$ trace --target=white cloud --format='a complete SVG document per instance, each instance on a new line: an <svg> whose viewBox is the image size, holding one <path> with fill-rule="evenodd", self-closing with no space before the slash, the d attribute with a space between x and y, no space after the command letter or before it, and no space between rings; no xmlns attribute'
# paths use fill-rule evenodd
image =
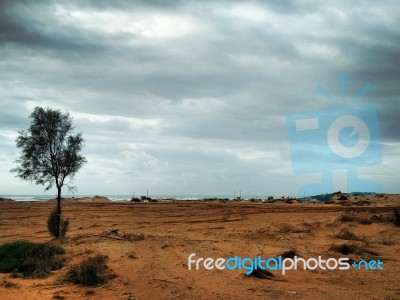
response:
<svg viewBox="0 0 400 300"><path fill-rule="evenodd" d="M201 23L191 16L162 12L147 11L144 13L139 10L135 10L127 12L116 10L105 11L91 10L71 9L57 4L55 14L64 25L108 35L127 36L131 35L135 36L139 36L150 39L171 39L182 38L194 33L201 28Z"/></svg>
<svg viewBox="0 0 400 300"><path fill-rule="evenodd" d="M87 120L94 123L101 123L113 121L120 121L129 123L132 127L140 128L143 127L155 127L161 124L162 120L163 119L143 119L131 117L117 116L108 115L94 114L85 113L77 112L71 112L71 116L72 115L78 119L76 120L82 119Z"/></svg>
<svg viewBox="0 0 400 300"><path fill-rule="evenodd" d="M5 143L10 144L14 144L16 139L18 136L18 132L16 131L0 130L0 137L2 137L6 138L7 142Z"/></svg>
<svg viewBox="0 0 400 300"><path fill-rule="evenodd" d="M245 21L254 22L263 22L267 20L269 15L267 13L263 8L262 6L258 6L254 4L249 3L243 4L244 3L235 5L229 9L225 10L225 12L235 18L239 18Z"/></svg>
<svg viewBox="0 0 400 300"><path fill-rule="evenodd" d="M308 42L300 41L295 43L296 48L300 53L303 56L310 59L315 59L315 58L327 60L331 61L332 60L336 60L336 61L341 58L341 53L336 47L332 45L313 42Z"/></svg>
<svg viewBox="0 0 400 300"><path fill-rule="evenodd" d="M247 160L254 160L267 161L271 159L276 159L281 155L275 151L267 151L260 149L249 148L243 147L245 148L237 149L230 149L226 150L228 154L229 153L233 154L236 156L240 159Z"/></svg>

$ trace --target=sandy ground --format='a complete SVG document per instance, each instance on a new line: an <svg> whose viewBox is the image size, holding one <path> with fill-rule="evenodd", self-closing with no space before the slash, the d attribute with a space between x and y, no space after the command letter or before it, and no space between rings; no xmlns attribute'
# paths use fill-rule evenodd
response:
<svg viewBox="0 0 400 300"><path fill-rule="evenodd" d="M387 299L400 299L400 229L386 219L393 216L393 208L400 206L400 195L389 195L381 198L369 198L370 203L364 206L354 205L300 203L288 204L283 203L207 202L134 203L130 202L110 202L105 199L64 200L63 205L64 217L71 220L71 228L62 246L67 250L65 267L46 279L26 279L12 278L7 274L0 274L0 299L7 299ZM245 276L243 270L188 270L188 255L194 252L197 257L226 258L231 256L250 257L261 255L265 258L276 256L290 249L295 249L301 257L350 257L357 260L362 257L353 254L343 255L330 250L331 245L352 243L377 252L380 256L367 258L381 259L384 263L384 270L333 270L293 270L284 275L279 271L272 271L276 276L271 280ZM46 229L47 216L54 206L54 202L16 202L0 201L0 244L21 240L44 242L51 240ZM108 255L108 266L117 274L116 278L101 286L95 287L82 287L60 281L71 266L96 253ZM342 228L348 228L363 241L346 241L335 236ZM355 219L350 222L343 222L339 220L345 211ZM362 220L373 220L372 224L360 224ZM136 238L143 234L144 239Z"/></svg>

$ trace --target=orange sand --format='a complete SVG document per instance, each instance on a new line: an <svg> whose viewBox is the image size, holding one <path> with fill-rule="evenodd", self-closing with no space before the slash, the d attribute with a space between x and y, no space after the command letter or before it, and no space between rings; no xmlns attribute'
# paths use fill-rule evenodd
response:
<svg viewBox="0 0 400 300"><path fill-rule="evenodd" d="M9 274L0 274L0 299L336 299L400 299L400 228L387 221L364 224L357 222L342 222L336 221L344 211L354 212L358 217L382 219L393 215L393 207L400 207L400 195L390 195L385 198L369 198L370 204L365 206L311 203L304 204L229 202L212 201L208 202L164 202L152 203L110 202L104 199L63 200L63 216L70 219L71 225L68 235L62 245L66 250L66 266L46 279L30 279L10 278ZM274 271L274 280L261 279L244 276L244 271L187 270L187 256L194 251L198 257L227 258L231 256L254 257L260 254L264 257L276 256L289 249L296 249L301 257L356 257L352 255L342 255L329 250L330 246L351 242L379 253L379 257L384 263L384 271L350 271L293 270L282 276L279 271ZM0 201L0 243L24 240L43 242L51 240L46 229L47 216L54 206L54 202L14 202ZM118 276L101 287L82 287L60 281L68 268L94 253L100 253L108 256L108 265ZM364 241L344 241L333 236L343 228L348 228L358 236L364 237ZM143 233L144 239L123 239L124 234L128 237L137 237ZM118 230L116 234L110 230Z"/></svg>

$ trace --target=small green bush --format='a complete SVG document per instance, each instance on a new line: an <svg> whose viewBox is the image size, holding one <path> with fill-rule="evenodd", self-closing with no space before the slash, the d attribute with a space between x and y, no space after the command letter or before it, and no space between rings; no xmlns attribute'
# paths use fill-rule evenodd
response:
<svg viewBox="0 0 400 300"><path fill-rule="evenodd" d="M47 221L47 227L49 232L51 236L56 237L58 236L57 227L57 208L55 208L50 214ZM64 238L69 228L69 220L60 219L60 236Z"/></svg>
<svg viewBox="0 0 400 300"><path fill-rule="evenodd" d="M69 223L70 223L69 219L65 220L61 220L61 224L60 233L61 237L65 237L66 234L69 228Z"/></svg>
<svg viewBox="0 0 400 300"><path fill-rule="evenodd" d="M59 269L63 266L63 260L59 256L65 253L64 249L55 245L45 244L40 244L24 241L17 242L9 243L0 246L0 273L22 273L25 278L43 278L48 276L51 271Z"/></svg>
<svg viewBox="0 0 400 300"><path fill-rule="evenodd" d="M108 279L112 278L112 274L107 274L106 256L98 254L98 255L88 258L78 265L74 266L67 272L66 277L66 281L85 286L94 286L99 285L105 283Z"/></svg>

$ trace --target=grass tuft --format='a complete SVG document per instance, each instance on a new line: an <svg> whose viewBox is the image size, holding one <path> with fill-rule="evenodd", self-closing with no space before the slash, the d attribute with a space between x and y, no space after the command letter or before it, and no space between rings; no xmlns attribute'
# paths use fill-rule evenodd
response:
<svg viewBox="0 0 400 300"><path fill-rule="evenodd" d="M106 282L114 276L108 272L108 268L106 264L106 256L98 254L98 255L85 259L82 263L73 267L67 272L65 280L75 284L79 284L85 286L93 286L100 285Z"/></svg>

